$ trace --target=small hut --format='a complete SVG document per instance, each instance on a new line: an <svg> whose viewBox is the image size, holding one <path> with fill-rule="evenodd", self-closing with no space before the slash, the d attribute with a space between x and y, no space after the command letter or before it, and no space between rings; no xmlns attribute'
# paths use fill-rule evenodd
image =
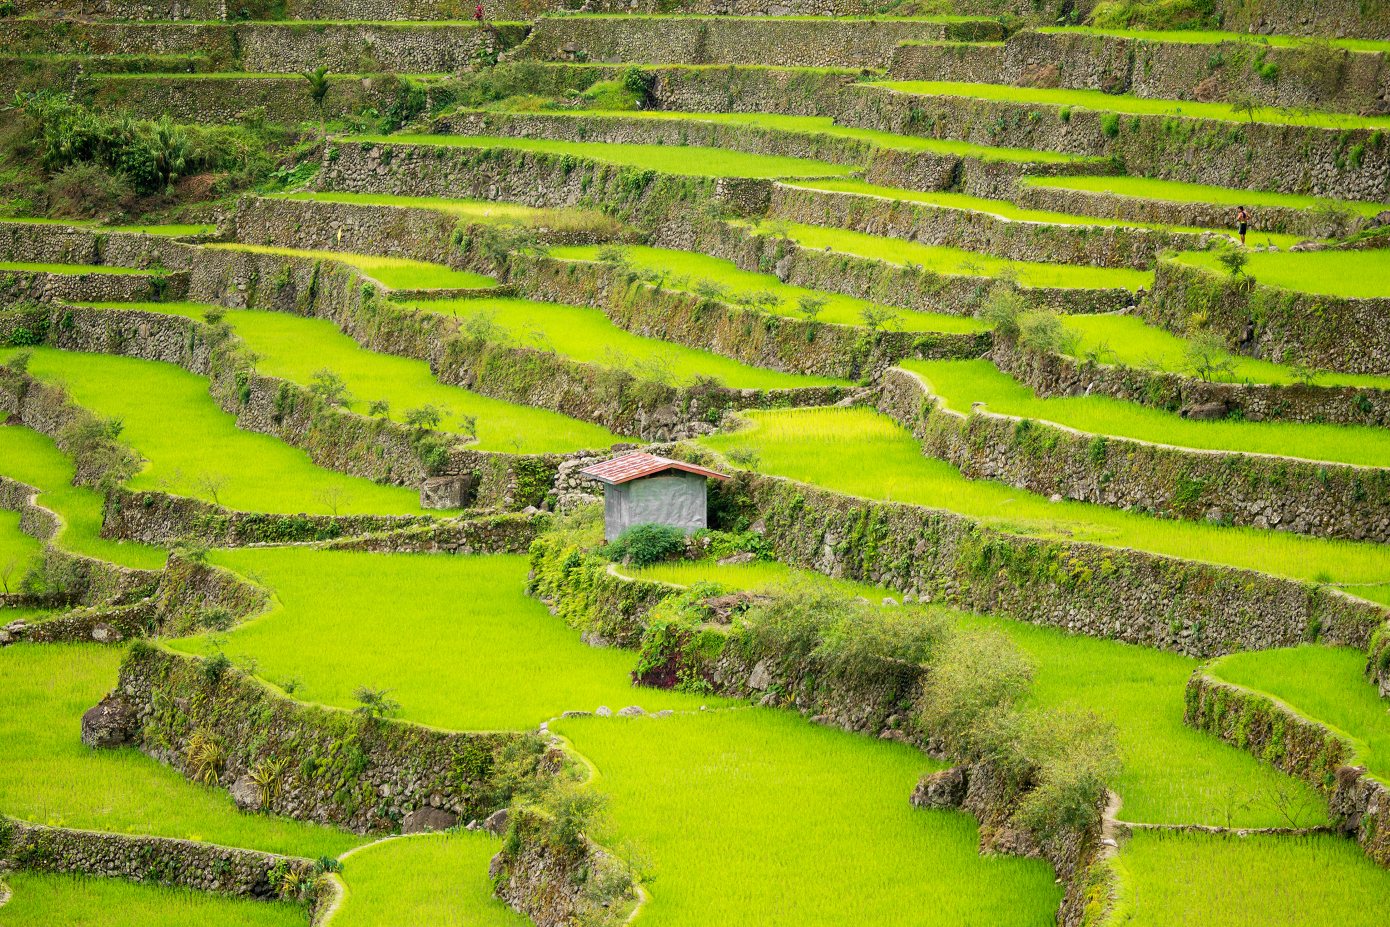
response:
<svg viewBox="0 0 1390 927"><path fill-rule="evenodd" d="M635 452L581 469L579 473L604 484L605 514L605 539L611 541L633 526L643 524L669 525L690 533L707 527L707 479L726 480L729 476L702 467L642 452Z"/></svg>

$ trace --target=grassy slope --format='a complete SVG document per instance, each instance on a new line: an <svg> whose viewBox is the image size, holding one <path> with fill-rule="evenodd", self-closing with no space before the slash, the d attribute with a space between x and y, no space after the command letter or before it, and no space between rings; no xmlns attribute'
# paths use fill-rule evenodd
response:
<svg viewBox="0 0 1390 927"><path fill-rule="evenodd" d="M38 823L125 833L145 833L305 856L336 855L360 842L360 838L333 829L270 816L241 814L224 789L192 784L179 773L132 748L92 751L80 743L81 716L115 684L122 650L95 644L19 644L0 650L0 812Z"/></svg>
<svg viewBox="0 0 1390 927"><path fill-rule="evenodd" d="M693 293L697 284L707 281L725 288L731 296L764 292L777 295L780 300L775 312L786 317L806 318L797 305L802 297L828 300L816 319L827 323L856 326L862 326L862 311L877 304L857 298L785 284L773 274L742 270L734 262L689 251L641 246L623 248L624 260L633 267L673 275L663 280L664 287ZM988 326L976 319L939 313L903 312L898 314L898 323L904 330L960 333L982 331ZM594 261L601 250L598 246L557 247L548 252L551 257L563 260Z"/></svg>
<svg viewBox="0 0 1390 927"><path fill-rule="evenodd" d="M1198 834L1138 833L1124 845L1119 861L1130 906L1126 927L1380 927L1385 921L1384 899L1390 891L1390 871L1376 867L1354 842L1337 835L1316 835L1302 838L1257 836L1238 838Z"/></svg>
<svg viewBox="0 0 1390 927"><path fill-rule="evenodd" d="M1098 268L1075 265L1007 260L981 253L951 247L933 246L828 227L776 221L762 224L759 228L761 234L784 233L798 244L813 250L828 250L904 266L919 265L927 271L946 275L996 276L1002 273L1015 274L1020 285L1027 287L1059 287L1083 289L1112 288L1134 289L1152 286L1153 275L1149 272L1116 268Z"/></svg>
<svg viewBox="0 0 1390 927"><path fill-rule="evenodd" d="M1080 336L1076 357L1083 359L1093 354L1100 363L1119 364L1135 368L1151 369L1190 374L1185 358L1190 343L1164 329L1146 323L1136 316L1108 315L1061 316L1062 323ZM1299 382L1289 366L1231 354L1234 381L1263 384L1293 384ZM1390 377L1326 372L1318 374L1315 383L1325 386L1342 385L1390 390Z"/></svg>
<svg viewBox="0 0 1390 927"><path fill-rule="evenodd" d="M449 268L443 265L409 259L331 251L299 249L233 243L206 245L211 249L227 250L335 261L354 267L388 287L394 289L489 288L495 285L495 280L481 274Z"/></svg>
<svg viewBox="0 0 1390 927"><path fill-rule="evenodd" d="M125 882L118 879L85 878L68 875L21 871L5 875L15 895L0 911L0 922L9 927L50 927L59 923L72 927L125 927L136 924L146 927L186 927L194 923L202 927L301 927L305 921L303 907L294 904L232 898L189 890Z"/></svg>
<svg viewBox="0 0 1390 927"><path fill-rule="evenodd" d="M671 174L704 177L737 177L760 178L842 176L854 171L854 167L800 158L751 154L710 147L578 142L520 137L401 134L350 136L344 141L399 144L432 145L486 149L508 149L585 158L617 165L656 170Z"/></svg>
<svg viewBox="0 0 1390 927"><path fill-rule="evenodd" d="M325 927L386 927L392 925L428 924L432 927L528 927L532 922L493 896L487 870L492 856L499 850L499 842L485 832L461 830L444 834L422 835L376 843L351 854L344 861L342 878L347 888L342 905Z"/></svg>
<svg viewBox="0 0 1390 927"><path fill-rule="evenodd" d="M1390 250L1291 252L1250 252L1244 272L1261 284L1293 291L1350 298L1390 298ZM1197 252L1183 252L1175 257L1178 262L1198 266L1225 276L1227 272L1215 253Z"/></svg>
<svg viewBox="0 0 1390 927"><path fill-rule="evenodd" d="M1233 219L1235 207L1241 205L1257 210L1260 206L1299 209L1314 209L1326 206L1351 210L1366 216L1372 216L1386 208L1384 205L1359 201L1335 200L1304 195L1249 190L1132 176L1083 176L1036 177L1024 178L1023 182L1033 186L1106 193L1124 197L1187 203L1205 203L1231 206ZM1257 213L1253 217L1254 234L1262 245L1264 235L1258 231L1259 219Z"/></svg>
<svg viewBox="0 0 1390 927"><path fill-rule="evenodd" d="M1245 114L1236 112L1229 104L1157 99L1109 94L1096 90L1075 90L1019 87L1001 84L919 81L884 81L867 84L897 93L928 96L962 97L985 100L1091 109L1108 113L1188 117L1244 124L1251 118ZM1390 117L1327 113L1274 107L1261 107L1254 113L1253 121L1271 124L1341 129L1390 127Z"/></svg>
<svg viewBox="0 0 1390 927"><path fill-rule="evenodd" d="M1372 427L1355 427L1279 422L1201 421L1184 418L1174 413L1100 396L1041 398L986 360L959 361L904 361L901 366L924 377L934 394L944 398L951 409L968 415L974 402L984 403L988 411L1030 419L1044 420L1086 432L1199 449L1267 454L1378 467L1390 466L1390 430Z"/></svg>
<svg viewBox="0 0 1390 927"><path fill-rule="evenodd" d="M1359 742L1359 761L1374 775L1390 783L1390 702L1380 697L1364 676L1366 657L1364 652L1347 649L1305 646L1297 648L1234 654L1217 662L1211 671L1216 677L1272 695L1305 716L1340 730Z"/></svg>
<svg viewBox="0 0 1390 927"><path fill-rule="evenodd" d="M1050 925L1060 894L1049 869L1042 861L978 854L976 822L962 813L914 810L906 800L920 775L935 765L913 748L812 725L791 713L749 708L661 718L565 720L552 725L596 764L600 775L595 787L611 796L610 823L600 838L629 839L652 863L651 900L640 919L653 927L682 925L831 924L998 925Z"/></svg>
<svg viewBox="0 0 1390 927"><path fill-rule="evenodd" d="M284 513L329 512L324 493L341 489L341 513L420 513L417 491L406 487L379 485L369 480L344 475L313 465L307 454L270 436L237 429L234 417L220 410L208 392L208 381L171 364L130 358L36 348L29 366L31 374L48 381L64 381L76 403L103 417L119 418L123 423L122 438L149 461L144 470L129 482L134 489L162 489L213 501L206 480L226 479L216 495L220 503L236 509Z"/></svg>
<svg viewBox="0 0 1390 927"><path fill-rule="evenodd" d="M132 567L158 570L163 564L167 555L161 550L141 544L116 542L100 538L103 500L95 490L72 485L75 470L71 460L59 450L49 437L22 426L0 427L0 473L41 490L38 503L57 513L65 525L55 541L66 550Z"/></svg>
<svg viewBox="0 0 1390 927"><path fill-rule="evenodd" d="M468 321L476 318L511 342L522 346L554 351L578 361L629 370L640 377L685 385L703 375L730 387L768 389L801 387L841 382L827 378L790 374L749 365L714 353L631 333L613 324L602 311L592 308L511 298L477 299L415 302L414 307Z"/></svg>
<svg viewBox="0 0 1390 927"><path fill-rule="evenodd" d="M586 448L605 448L621 439L604 428L547 410L494 399L437 381L426 362L365 350L330 321L274 312L226 311L224 318L257 355L257 370L307 386L319 370L329 369L341 376L353 398L348 408L366 415L372 400L386 399L390 404L389 418L403 423L407 410L431 404L445 411L439 429L465 432L464 416L476 418L477 449L524 453L565 453ZM132 308L201 318L211 306L193 303L113 304L95 304L104 308Z"/></svg>
<svg viewBox="0 0 1390 927"><path fill-rule="evenodd" d="M524 595L527 561L521 556L444 557L427 555L382 555L297 549L218 551L213 561L256 578L276 590L278 609L224 634L226 652L235 658L250 656L258 661L258 674L275 684L298 678L297 699L345 707L356 706L352 691L361 685L389 689L402 706L401 718L452 729L514 729L531 727L564 711L642 704L647 709L691 707L700 703L692 696L633 690L628 679L635 655L620 650L587 648L573 631L551 615L540 602ZM207 640L198 638L172 642L177 649L202 654ZM395 644L382 647L383 615Z"/></svg>
<svg viewBox="0 0 1390 927"><path fill-rule="evenodd" d="M747 413L754 426L750 430L700 439L717 450L750 447L761 456L760 470L812 483L844 493L951 510L1018 534L1132 547L1166 555L1245 568L1305 581L1349 586L1349 591L1382 602L1390 602L1390 587L1373 585L1390 580L1390 551L1379 545L1324 540L1285 533L1157 519L1081 502L1051 503L1044 497L991 481L967 480L950 464L923 457L913 436L888 418L864 408Z"/></svg>

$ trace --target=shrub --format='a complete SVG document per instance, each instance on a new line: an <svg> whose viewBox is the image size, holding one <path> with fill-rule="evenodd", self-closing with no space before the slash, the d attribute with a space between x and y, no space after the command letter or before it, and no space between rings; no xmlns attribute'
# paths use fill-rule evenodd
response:
<svg viewBox="0 0 1390 927"><path fill-rule="evenodd" d="M569 850L582 849L586 833L596 826L607 806L607 797L601 793L568 781L548 791L541 800L541 806L552 821L548 836L551 842L558 847Z"/></svg>
<svg viewBox="0 0 1390 927"><path fill-rule="evenodd" d="M991 630L969 630L955 633L941 645L931 665L918 707L920 721L924 728L942 740L952 754L971 761L988 759L1005 760L1013 756L1009 746L1017 739L1019 719L1013 708L1029 691L1033 673L1031 664L1003 633Z"/></svg>
<svg viewBox="0 0 1390 927"><path fill-rule="evenodd" d="M1101 130L1105 137L1113 139L1118 136L1120 128L1120 118L1118 114L1112 113L1107 113L1102 116L1100 122Z"/></svg>
<svg viewBox="0 0 1390 927"><path fill-rule="evenodd" d="M442 420L443 411L437 406L430 403L407 410L404 414L404 421L408 426L422 431L436 428Z"/></svg>
<svg viewBox="0 0 1390 927"><path fill-rule="evenodd" d="M49 204L49 213L55 217L81 219L111 219L127 211L134 198L134 192L129 182L122 176L94 163L80 163L67 166L55 173L46 186Z"/></svg>
<svg viewBox="0 0 1390 927"><path fill-rule="evenodd" d="M321 368L312 375L309 389L311 394L326 404L332 406L345 407L351 403L352 397L343 378L334 371L328 368Z"/></svg>
<svg viewBox="0 0 1390 927"><path fill-rule="evenodd" d="M353 713L370 722L374 723L395 715L401 707L399 702L389 697L389 690L360 686L354 690L353 697L359 703Z"/></svg>
<svg viewBox="0 0 1390 927"><path fill-rule="evenodd" d="M603 554L613 560L630 563L638 567L642 567L673 558L684 552L686 541L684 532L672 526L655 524L642 524L628 528L615 540L603 548Z"/></svg>
<svg viewBox="0 0 1390 927"><path fill-rule="evenodd" d="M1218 256L1219 261L1233 278L1243 275L1248 262L1248 256L1244 250L1233 247L1222 249Z"/></svg>
<svg viewBox="0 0 1390 927"><path fill-rule="evenodd" d="M1020 749L1034 767L1033 787L1025 793L1014 813L1014 820L1046 839L1066 831L1084 829L1099 821L1107 782L1120 773L1121 764L1116 745L1116 732L1113 725L1090 712L1038 711L1030 714L1024 727Z"/></svg>
<svg viewBox="0 0 1390 927"><path fill-rule="evenodd" d="M1185 351L1183 365L1186 371L1204 381L1209 382L1233 379L1235 374L1235 362L1227 350L1223 341L1214 333L1207 331L1201 331L1190 337Z"/></svg>
<svg viewBox="0 0 1390 927"><path fill-rule="evenodd" d="M1066 326L1054 313L1037 313L1023 318L1019 326L1019 340L1022 345L1031 350L1075 355L1077 351L1080 339L1078 333Z"/></svg>
<svg viewBox="0 0 1390 927"><path fill-rule="evenodd" d="M1015 287L1002 282L993 284L984 303L977 312L977 317L984 321L1003 336L1016 336L1020 330L1019 321L1026 311L1026 304L1022 295Z"/></svg>

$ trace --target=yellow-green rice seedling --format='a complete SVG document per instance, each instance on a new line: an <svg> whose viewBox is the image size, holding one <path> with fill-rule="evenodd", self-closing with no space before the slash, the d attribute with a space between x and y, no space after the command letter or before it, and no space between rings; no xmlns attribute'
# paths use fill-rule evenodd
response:
<svg viewBox="0 0 1390 927"><path fill-rule="evenodd" d="M1011 260L951 247L925 245L900 239L873 235L841 229L779 221L761 225L755 229L758 233L783 235L803 247L857 256L902 266L918 266L929 272L950 276L1012 277L1023 287L1052 287L1082 289L1118 288L1131 290L1152 285L1153 273L1122 268L1100 268L1075 265Z"/></svg>
<svg viewBox="0 0 1390 927"><path fill-rule="evenodd" d="M1246 252L1243 273L1260 284L1287 290L1351 298L1390 298L1390 250L1332 250L1309 252ZM1182 252L1173 259L1180 263L1199 267L1226 276L1228 272L1222 263L1220 253Z"/></svg>
<svg viewBox="0 0 1390 927"><path fill-rule="evenodd" d="M1366 655L1364 651L1308 645L1303 647L1233 654L1216 662L1208 671L1213 676L1275 697L1303 716L1332 728L1352 740L1357 753L1356 762L1367 766L1370 774L1390 783L1390 701L1380 697L1365 675Z"/></svg>
<svg viewBox="0 0 1390 927"><path fill-rule="evenodd" d="M1375 601L1390 603L1390 553L1383 545L1327 540L1281 532L1160 519L1082 502L1050 502L1047 498L993 481L965 479L955 467L938 460L925 458L912 435L889 418L863 408L748 412L752 428L700 439L722 453L734 448L750 448L759 458L757 469L856 496L914 504L956 512L1007 532L1143 550L1158 554L1254 570L1312 583L1328 583Z"/></svg>
<svg viewBox="0 0 1390 927"><path fill-rule="evenodd" d="M718 924L850 925L900 923L906 911L915 925L1039 925L1051 923L1061 893L1046 862L978 852L977 822L962 812L914 810L907 800L921 774L940 766L913 748L814 725L792 713L755 707L651 718L577 718L552 723L600 771L594 787L611 797L607 813L596 834L602 843L629 844L644 861L650 898L640 917L654 927Z"/></svg>
<svg viewBox="0 0 1390 927"><path fill-rule="evenodd" d="M819 177L848 175L859 168L802 158L752 154L717 148L693 146L582 142L520 137L400 134L385 136L352 136L344 140L361 142L511 150L584 158L605 163L680 175L704 177L741 177L763 179L783 177Z"/></svg>
<svg viewBox="0 0 1390 927"><path fill-rule="evenodd" d="M1143 41L1185 44L1213 44L1234 42L1273 47L1300 47L1310 40L1302 36L1207 30L1160 30L1086 27L1082 26L1062 27L1039 27L1035 31L1045 33L1094 35L1138 39ZM1390 42L1349 38L1323 39L1332 47L1351 51L1390 52Z"/></svg>
<svg viewBox="0 0 1390 927"><path fill-rule="evenodd" d="M495 286L495 279L474 272L452 269L443 265L410 259L320 250L313 250L231 243L204 245L205 248L278 255L324 261L335 261L355 268L389 288L406 290L429 289L481 289Z"/></svg>
<svg viewBox="0 0 1390 927"><path fill-rule="evenodd" d="M107 225L90 220L64 219L54 219L38 217L4 217L0 223L11 223L64 226L96 229L105 232L142 234L167 237L179 237L215 233L216 226L208 224Z"/></svg>
<svg viewBox="0 0 1390 927"><path fill-rule="evenodd" d="M38 540L23 532L20 527L20 512L0 508L0 594L19 592L20 581L29 567L41 553L43 547ZM4 609L0 614L0 624L5 624L9 611Z"/></svg>
<svg viewBox="0 0 1390 927"><path fill-rule="evenodd" d="M342 378L348 392L346 407L365 415L384 415L397 422L406 422L411 412L431 405L442 414L438 429L477 437L477 449L513 453L566 453L581 449L602 449L622 439L607 429L554 412L492 398L438 382L426 362L365 350L330 321L282 313L244 310L224 312L223 318L257 355L256 368L266 375L283 378L310 387L322 370L328 370ZM201 319L212 306L192 303L114 304L94 304L94 306L180 314Z"/></svg>
<svg viewBox="0 0 1390 927"><path fill-rule="evenodd" d="M361 838L332 828L266 815L242 814L223 788L193 784L180 773L131 747L92 750L81 742L81 717L116 684L122 649L96 644L17 644L0 650L0 813L35 823L121 833L137 833L200 841L307 857L334 856L361 842Z"/></svg>
<svg viewBox="0 0 1390 927"><path fill-rule="evenodd" d="M734 262L689 251L643 246L630 246L622 250L624 265L660 274L662 287L711 297L736 304L757 299L759 307L783 316L842 325L863 326L865 311L881 311L884 307L863 299L790 285L782 282L773 274L742 270ZM893 324L903 330L956 333L984 331L988 325L974 318L938 313L905 311L896 312ZM596 246L575 246L549 249L548 256L561 260L596 261L602 249Z"/></svg>
<svg viewBox="0 0 1390 927"><path fill-rule="evenodd" d="M1202 421L1185 418L1175 413L1101 396L1040 398L1027 387L1003 373L987 360L961 361L904 361L901 366L923 377L933 394L943 399L949 409L968 415L975 403L982 403L986 411L1054 423L1089 433L1205 450L1268 454L1373 467L1390 466L1390 431L1376 427L1320 425L1282 422Z"/></svg>
<svg viewBox="0 0 1390 927"><path fill-rule="evenodd" d="M490 859L500 850L499 841L485 832L461 830L447 833L412 836L376 842L344 856L341 878L348 888L341 906L329 923L334 927L382 927L393 924L429 924L438 927L526 927L532 923L494 896L488 874Z"/></svg>
<svg viewBox="0 0 1390 927"><path fill-rule="evenodd" d="M287 513L318 512L403 514L421 512L417 491L408 487L381 485L362 478L346 476L313 464L306 453L270 436L238 429L234 417L222 411L208 392L208 381L171 364L124 357L35 348L28 371L43 381L64 383L75 403L102 417L121 420L121 438L147 461L145 468L128 483L133 489L154 489L189 495L235 509Z"/></svg>
<svg viewBox="0 0 1390 927"><path fill-rule="evenodd" d="M1339 835L1321 834L1300 837L1259 835L1244 837L1214 834L1137 831L1124 845L1116 865L1120 875L1123 923L1135 927L1380 927L1384 922L1384 899L1390 891L1390 870L1377 867L1353 841Z"/></svg>
<svg viewBox="0 0 1390 927"><path fill-rule="evenodd" d="M484 223L511 224L557 232L586 232L611 236L621 234L624 225L617 220L598 211L578 208L560 209L536 208L517 203L467 198L419 197L384 194L323 191L307 191L272 195L266 198L297 201L431 209L471 222Z"/></svg>
<svg viewBox="0 0 1390 927"><path fill-rule="evenodd" d="M57 514L63 523L59 533L54 540L59 547L80 554L136 568L159 569L167 558L164 551L141 544L114 541L100 537L103 501L99 493L89 487L72 485L75 470L71 459L58 449L51 438L23 426L0 427L0 474L40 489L39 504Z"/></svg>
<svg viewBox="0 0 1390 927"><path fill-rule="evenodd" d="M1387 205L1362 201L1322 198L1305 195L1251 190L1124 175L1078 175L1023 178L1022 183L1031 186L1112 194L1120 197L1157 200L1182 203L1202 203L1231 206L1233 218L1235 207L1241 205L1257 209L1261 207L1278 207L1307 210L1323 209L1348 210L1360 215L1372 216L1385 209ZM1263 244L1264 234L1256 229L1250 240Z"/></svg>
<svg viewBox="0 0 1390 927"><path fill-rule="evenodd" d="M786 373L752 366L714 353L628 332L614 324L600 309L511 298L484 298L461 300L428 300L411 303L415 308L460 319L464 335L562 354L577 361L628 371L639 378L674 385L688 385L698 378L709 378L733 388L776 389L842 383L830 378Z"/></svg>
<svg viewBox="0 0 1390 927"><path fill-rule="evenodd" d="M277 605L272 611L219 636L226 653L234 659L254 659L260 677L291 689L296 699L346 708L355 708L357 688L389 689L403 719L451 729L507 730L529 728L564 711L639 704L648 709L698 707L697 698L679 693L632 689L629 677L635 655L614 649L589 648L537 600L524 594L528 561L519 555L472 556L392 555L282 548L217 551L210 559L264 583L276 592ZM171 642L179 650L203 654L209 645L204 637ZM389 615L396 644L381 648L382 615Z"/></svg>
<svg viewBox="0 0 1390 927"><path fill-rule="evenodd" d="M0 910L0 922L9 927L48 927L59 924L87 927L127 927L136 923L144 927L187 927L193 923L205 927L302 927L305 911L298 904L231 897L149 883L133 883L113 878L86 877L67 874L19 871L4 876L14 895Z"/></svg>

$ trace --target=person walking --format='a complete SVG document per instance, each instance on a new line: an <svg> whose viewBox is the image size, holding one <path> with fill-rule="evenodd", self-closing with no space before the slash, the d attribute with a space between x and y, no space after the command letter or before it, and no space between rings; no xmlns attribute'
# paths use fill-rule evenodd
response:
<svg viewBox="0 0 1390 927"><path fill-rule="evenodd" d="M1245 245L1250 216L1245 207L1241 205L1237 207L1236 220L1238 227L1239 239L1242 246Z"/></svg>

